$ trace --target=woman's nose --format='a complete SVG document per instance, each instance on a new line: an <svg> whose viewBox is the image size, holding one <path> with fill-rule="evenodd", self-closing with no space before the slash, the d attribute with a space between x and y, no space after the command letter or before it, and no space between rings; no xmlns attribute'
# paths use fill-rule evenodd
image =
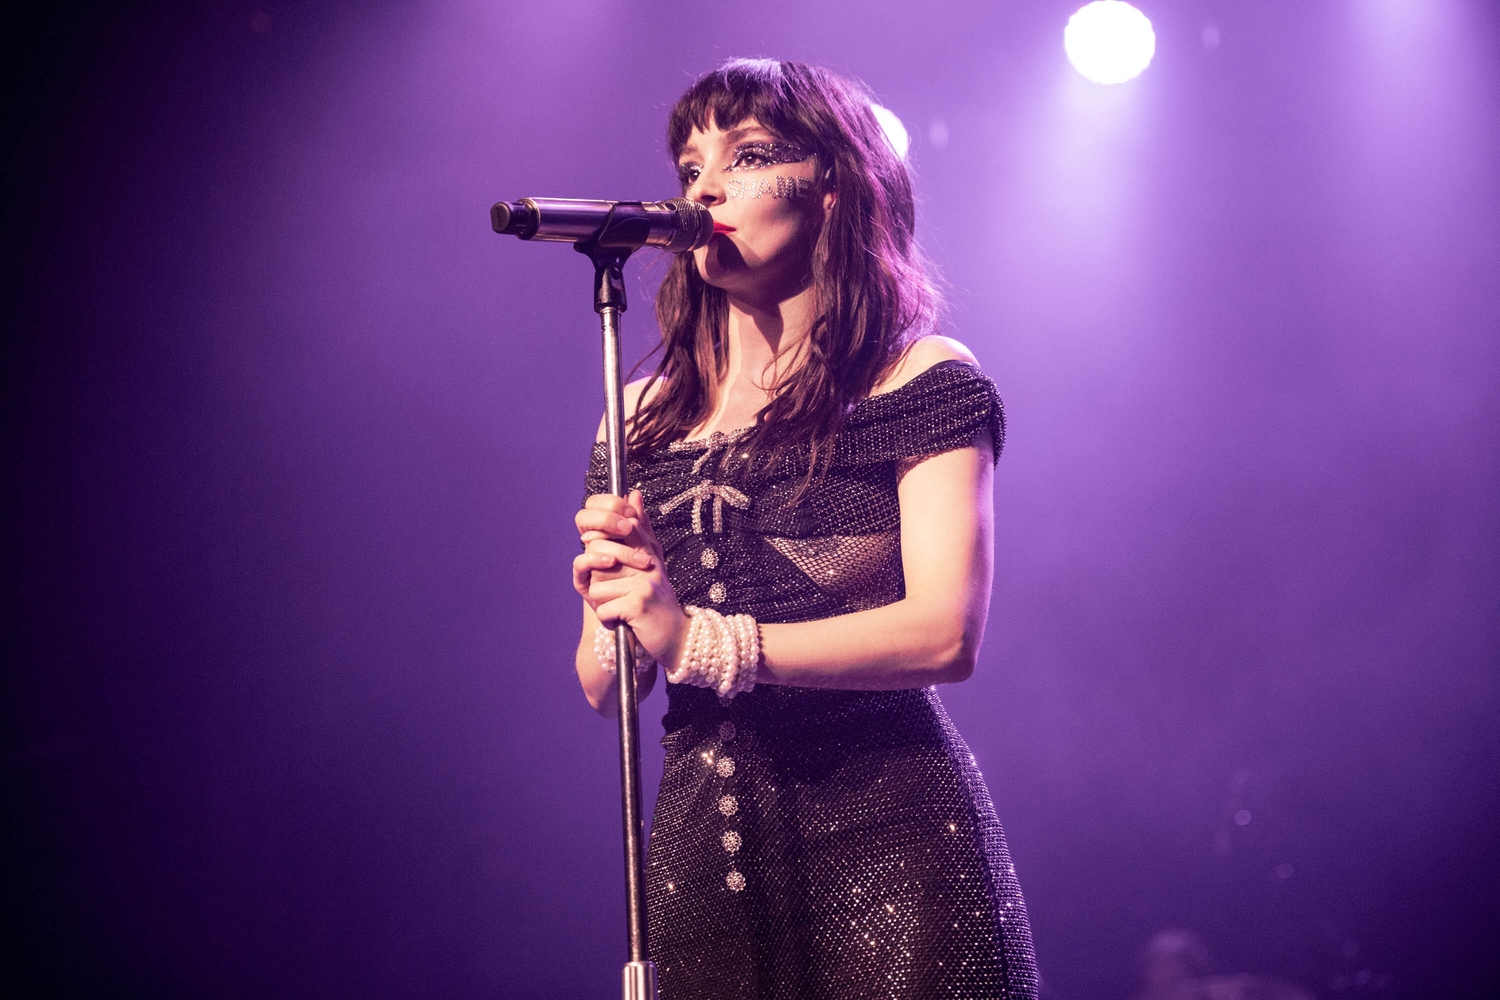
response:
<svg viewBox="0 0 1500 1000"><path fill-rule="evenodd" d="M687 194L688 198L701 204L711 207L724 201L724 193L721 185L707 176L703 176L698 179L689 190Z"/></svg>

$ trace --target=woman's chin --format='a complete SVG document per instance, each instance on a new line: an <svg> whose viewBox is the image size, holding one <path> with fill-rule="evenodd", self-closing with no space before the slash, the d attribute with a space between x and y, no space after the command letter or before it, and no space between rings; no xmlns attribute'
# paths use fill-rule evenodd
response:
<svg viewBox="0 0 1500 1000"><path fill-rule="evenodd" d="M697 262L700 272L709 283L718 287L720 280L731 279L733 275L746 273L749 269L740 249L730 237L716 233L708 245L698 252Z"/></svg>
<svg viewBox="0 0 1500 1000"><path fill-rule="evenodd" d="M711 249L707 259L699 268L700 275L707 284L727 292L739 292L755 284L755 273L736 253L731 261L721 260Z"/></svg>
<svg viewBox="0 0 1500 1000"><path fill-rule="evenodd" d="M707 284L724 291L733 292L741 290L747 282L748 272L744 269L730 270L710 264L707 268L701 268L700 273Z"/></svg>

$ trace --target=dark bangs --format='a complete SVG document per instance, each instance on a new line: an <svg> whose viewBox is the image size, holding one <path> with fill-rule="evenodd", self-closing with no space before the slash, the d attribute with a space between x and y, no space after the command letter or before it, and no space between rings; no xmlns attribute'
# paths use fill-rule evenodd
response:
<svg viewBox="0 0 1500 1000"><path fill-rule="evenodd" d="M797 109L804 104L799 98L797 83L784 72L780 62L768 59L734 59L698 79L676 104L668 121L668 139L673 161L679 157L694 129L705 131L712 122L725 131L751 118L784 140L797 142L813 153L823 153L812 128L797 115Z"/></svg>

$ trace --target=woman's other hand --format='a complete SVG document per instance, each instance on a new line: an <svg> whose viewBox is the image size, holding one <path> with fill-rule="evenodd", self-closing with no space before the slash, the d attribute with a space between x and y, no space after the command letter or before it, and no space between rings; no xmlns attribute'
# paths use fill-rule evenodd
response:
<svg viewBox="0 0 1500 1000"><path fill-rule="evenodd" d="M662 549L652 529L640 492L636 489L626 499L607 494L592 495L575 516L575 524L586 549L573 561L573 584L596 620L610 628L620 621L631 626L638 640L658 662L668 666L674 664L688 623L667 576Z"/></svg>

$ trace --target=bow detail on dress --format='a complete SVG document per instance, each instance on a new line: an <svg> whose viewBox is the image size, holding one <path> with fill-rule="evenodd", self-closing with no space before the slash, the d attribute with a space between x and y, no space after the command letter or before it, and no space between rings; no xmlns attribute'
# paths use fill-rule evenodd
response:
<svg viewBox="0 0 1500 1000"><path fill-rule="evenodd" d="M715 454L726 447L734 440L741 436L742 432L736 432L728 433L720 431L714 431L706 440L706 446L702 454L694 463L692 467L692 474L697 475Z"/></svg>
<svg viewBox="0 0 1500 1000"><path fill-rule="evenodd" d="M720 533L723 529L723 506L726 502L738 509L748 509L751 500L745 494L731 486L714 484L711 480L704 479L700 484L689 488L661 505L660 510L661 514L668 514L688 501L692 501L692 525L695 534L703 534L702 508L705 501L712 499L713 532Z"/></svg>

